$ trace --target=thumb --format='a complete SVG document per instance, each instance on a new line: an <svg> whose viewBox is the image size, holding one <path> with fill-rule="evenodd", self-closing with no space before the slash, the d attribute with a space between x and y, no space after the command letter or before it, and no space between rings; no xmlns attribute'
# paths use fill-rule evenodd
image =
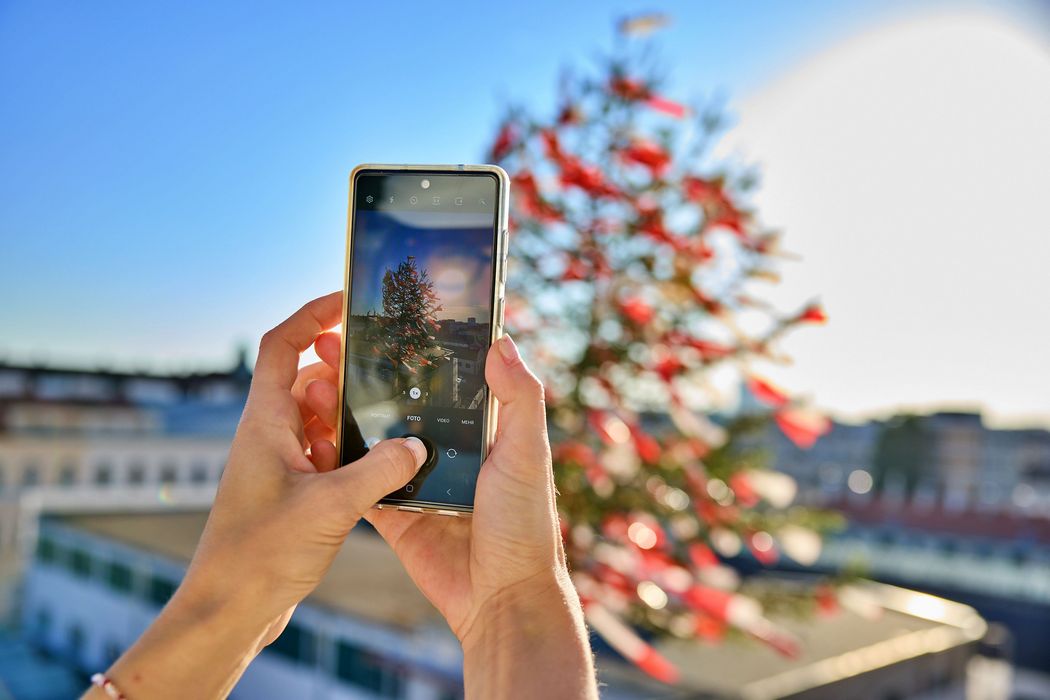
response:
<svg viewBox="0 0 1050 700"><path fill-rule="evenodd" d="M386 495L400 488L413 478L427 458L426 446L417 438L409 437L385 440L377 444L362 458L343 467L324 474L340 502L358 517Z"/></svg>
<svg viewBox="0 0 1050 700"><path fill-rule="evenodd" d="M486 378L499 403L498 434L494 453L498 452L500 461L506 466L522 472L519 476L529 483L544 486L550 466L550 459L546 426L546 414L543 385L524 363L514 342L509 335L504 335L491 348L486 365Z"/></svg>

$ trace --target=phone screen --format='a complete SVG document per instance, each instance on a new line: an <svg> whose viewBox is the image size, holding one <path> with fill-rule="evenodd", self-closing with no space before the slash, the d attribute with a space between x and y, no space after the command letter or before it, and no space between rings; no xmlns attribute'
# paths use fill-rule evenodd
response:
<svg viewBox="0 0 1050 700"><path fill-rule="evenodd" d="M433 456L409 484L388 496L389 501L471 507L485 449L488 391L485 381L485 358L492 340L494 292L499 220L499 178L489 173L360 172L356 177L351 211L350 276L345 335L345 355L341 464L358 459L379 440L413 434L425 439Z"/></svg>

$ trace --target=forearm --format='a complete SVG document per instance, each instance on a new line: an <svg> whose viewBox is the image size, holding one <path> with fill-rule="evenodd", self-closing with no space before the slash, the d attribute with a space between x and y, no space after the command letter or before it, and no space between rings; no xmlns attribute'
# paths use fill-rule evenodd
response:
<svg viewBox="0 0 1050 700"><path fill-rule="evenodd" d="M271 624L244 610L236 609L236 604L197 598L188 592L180 591L137 642L107 671L106 675L129 700L196 697L201 698L225 698L262 646ZM93 689L84 697L93 700L106 697L99 689Z"/></svg>
<svg viewBox="0 0 1050 700"><path fill-rule="evenodd" d="M592 654L578 596L566 573L548 580L493 596L464 640L464 677L467 698L576 698L592 700L598 697Z"/></svg>

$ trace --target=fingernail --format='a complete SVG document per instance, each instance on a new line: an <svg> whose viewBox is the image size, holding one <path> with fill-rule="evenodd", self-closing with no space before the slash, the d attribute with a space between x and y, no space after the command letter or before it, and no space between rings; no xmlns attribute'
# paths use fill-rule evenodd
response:
<svg viewBox="0 0 1050 700"><path fill-rule="evenodd" d="M422 441L415 437L408 437L404 439L402 444L409 449L410 449L415 457L417 468L421 467L426 460L427 456L427 449Z"/></svg>
<svg viewBox="0 0 1050 700"><path fill-rule="evenodd" d="M516 345L510 335L503 335L498 342L499 350L504 359L507 364L512 364L520 359L520 354Z"/></svg>

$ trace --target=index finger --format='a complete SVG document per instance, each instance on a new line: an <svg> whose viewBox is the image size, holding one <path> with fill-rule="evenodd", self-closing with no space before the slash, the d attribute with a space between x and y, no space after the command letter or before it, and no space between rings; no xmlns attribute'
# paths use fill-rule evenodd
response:
<svg viewBox="0 0 1050 700"><path fill-rule="evenodd" d="M338 324L341 319L343 293L339 291L310 301L282 323L262 336L253 381L271 384L290 390L298 374L299 357L322 333Z"/></svg>

